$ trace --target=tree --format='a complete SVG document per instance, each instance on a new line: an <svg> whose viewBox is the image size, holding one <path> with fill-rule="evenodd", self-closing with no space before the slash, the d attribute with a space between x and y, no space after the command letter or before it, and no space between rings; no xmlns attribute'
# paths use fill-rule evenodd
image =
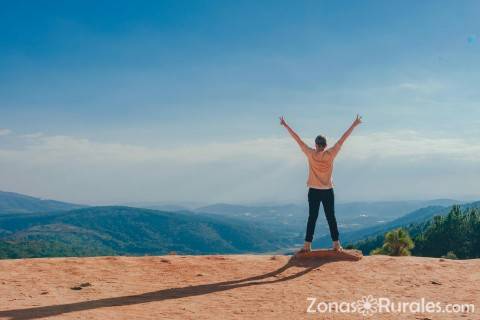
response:
<svg viewBox="0 0 480 320"><path fill-rule="evenodd" d="M442 256L442 258L451 259L458 259L458 258L454 252L453 251L449 251L446 255Z"/></svg>
<svg viewBox="0 0 480 320"><path fill-rule="evenodd" d="M459 259L463 259L476 258L480 257L480 210L476 208L465 209L463 212L459 206L453 206L450 212L445 216L436 216L425 230L415 238L416 247L413 251L414 255L437 257L445 256L450 252L454 252Z"/></svg>
<svg viewBox="0 0 480 320"><path fill-rule="evenodd" d="M384 254L392 256L407 256L412 254L410 250L414 248L414 243L407 231L403 228L399 228L388 232L385 234L383 246L372 251L371 254Z"/></svg>

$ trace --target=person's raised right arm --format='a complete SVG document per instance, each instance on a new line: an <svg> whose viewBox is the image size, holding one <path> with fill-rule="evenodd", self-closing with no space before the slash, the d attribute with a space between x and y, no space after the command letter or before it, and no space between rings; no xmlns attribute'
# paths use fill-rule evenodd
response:
<svg viewBox="0 0 480 320"><path fill-rule="evenodd" d="M305 152L309 149L308 147L302 140L298 135L286 122L283 116L281 117L280 118L280 124L285 127L294 140L296 141L302 150L304 152Z"/></svg>

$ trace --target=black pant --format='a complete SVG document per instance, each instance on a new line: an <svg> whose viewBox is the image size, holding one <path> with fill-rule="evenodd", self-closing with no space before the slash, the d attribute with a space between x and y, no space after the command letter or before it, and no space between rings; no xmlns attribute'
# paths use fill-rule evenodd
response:
<svg viewBox="0 0 480 320"><path fill-rule="evenodd" d="M334 194L333 189L321 189L309 188L308 194L309 210L309 214L306 233L305 241L312 242L316 223L319 213L320 203L322 203L327 221L329 226L330 232L331 237L333 241L337 241L339 237L339 233L335 216L334 203Z"/></svg>

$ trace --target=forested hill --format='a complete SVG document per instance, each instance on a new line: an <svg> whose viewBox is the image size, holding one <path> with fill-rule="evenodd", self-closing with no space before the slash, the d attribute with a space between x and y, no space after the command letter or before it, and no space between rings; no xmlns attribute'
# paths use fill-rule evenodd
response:
<svg viewBox="0 0 480 320"><path fill-rule="evenodd" d="M412 212L391 221L360 229L342 233L341 236L343 243L353 243L368 238L375 237L395 228L404 227L414 224L418 224L429 221L429 220L438 215L443 216L447 214L452 209L452 205L443 206L437 205L432 205L412 211ZM326 235L315 240L315 244L321 246L330 245L331 241L330 237ZM461 210L480 207L480 201L475 201L477 202L465 203L460 205Z"/></svg>
<svg viewBox="0 0 480 320"><path fill-rule="evenodd" d="M466 206L453 206L446 215L437 215L429 220L404 226L403 229L408 232L413 241L412 255L432 257L445 257L465 259L480 258L480 202L476 202ZM384 234L380 234L357 242L352 246L358 249L362 250L364 254L370 254L372 250L380 248L384 243Z"/></svg>
<svg viewBox="0 0 480 320"><path fill-rule="evenodd" d="M155 255L173 252L196 254L222 253L263 252L279 249L282 245L274 234L251 223L230 218L166 212L128 207L110 206L106 207L92 207L74 210L36 214L12 214L0 216L0 257L7 258L50 256L79 256L115 254L146 255Z"/></svg>

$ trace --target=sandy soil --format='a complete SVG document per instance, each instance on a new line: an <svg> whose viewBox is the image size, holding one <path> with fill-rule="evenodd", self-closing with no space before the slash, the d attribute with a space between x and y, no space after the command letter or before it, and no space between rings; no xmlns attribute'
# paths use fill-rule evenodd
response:
<svg viewBox="0 0 480 320"><path fill-rule="evenodd" d="M445 313L376 313L369 319L480 319L480 260L457 261L429 258L376 256L366 257L359 261L336 261L317 259L292 259L287 256L226 255L220 256L101 257L95 258L72 258L5 260L0 261L0 319L135 319L360 319L365 318L359 313L324 312L308 313L309 297L316 298L316 306L320 302L347 302L356 301L371 294L374 298L385 297L394 302L413 302L424 298L428 301L443 303L464 303L475 304L475 312Z"/></svg>

